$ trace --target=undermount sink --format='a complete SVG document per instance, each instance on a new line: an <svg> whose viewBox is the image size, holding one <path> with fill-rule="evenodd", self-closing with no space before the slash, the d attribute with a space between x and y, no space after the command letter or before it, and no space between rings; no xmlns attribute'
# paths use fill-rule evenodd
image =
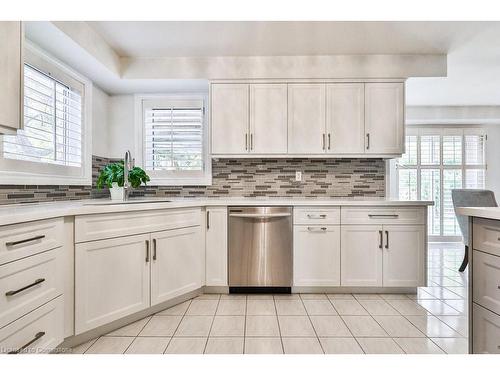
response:
<svg viewBox="0 0 500 375"><path fill-rule="evenodd" d="M164 203L171 202L171 200L163 199L130 199L125 201L111 200L105 200L97 199L94 201L89 201L84 203L84 205L113 205L128 204L149 203Z"/></svg>

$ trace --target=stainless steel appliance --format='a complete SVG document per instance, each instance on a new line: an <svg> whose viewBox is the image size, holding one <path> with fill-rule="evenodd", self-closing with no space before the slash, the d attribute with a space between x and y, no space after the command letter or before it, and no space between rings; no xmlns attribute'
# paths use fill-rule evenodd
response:
<svg viewBox="0 0 500 375"><path fill-rule="evenodd" d="M229 207L229 282L230 292L282 292L291 293L293 264L292 233L292 207L250 207Z"/></svg>

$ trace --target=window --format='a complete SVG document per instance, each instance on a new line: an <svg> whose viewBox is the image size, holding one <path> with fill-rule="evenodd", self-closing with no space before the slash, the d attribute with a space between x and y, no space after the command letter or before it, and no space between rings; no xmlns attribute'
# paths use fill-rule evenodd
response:
<svg viewBox="0 0 500 375"><path fill-rule="evenodd" d="M24 128L14 136L3 136L3 158L78 167L82 165L82 139L81 135L82 113L82 99L80 93L29 65L25 63L24 70Z"/></svg>
<svg viewBox="0 0 500 375"><path fill-rule="evenodd" d="M483 129L467 128L408 127L406 138L406 152L396 163L399 199L412 200L421 199L434 201L435 205L429 208L428 220L429 224L429 235L435 239L457 239L461 235L455 216L451 196L451 190L457 188L484 188L486 166L485 157L486 135Z"/></svg>
<svg viewBox="0 0 500 375"><path fill-rule="evenodd" d="M206 140L207 136L205 116L205 98L198 95L180 97L168 96L145 98L141 99L142 109L142 132L143 136L142 155L142 165L152 179L151 185L205 185L211 183L211 169L207 164L208 157Z"/></svg>
<svg viewBox="0 0 500 375"><path fill-rule="evenodd" d="M14 135L3 135L0 144L0 167L2 175L12 183L41 185L46 184L82 185L91 183L91 155L86 153L89 144L86 138L85 98L89 83L70 70L29 44L25 55L24 80L23 128Z"/></svg>

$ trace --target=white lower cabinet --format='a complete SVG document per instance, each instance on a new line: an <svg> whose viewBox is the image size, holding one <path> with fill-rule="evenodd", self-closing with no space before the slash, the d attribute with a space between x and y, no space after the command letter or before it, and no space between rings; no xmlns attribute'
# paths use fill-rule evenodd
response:
<svg viewBox="0 0 500 375"><path fill-rule="evenodd" d="M293 271L294 279L294 286L340 286L340 225L320 226L310 226L296 225L293 232L294 254L294 267Z"/></svg>
<svg viewBox="0 0 500 375"><path fill-rule="evenodd" d="M382 226L374 225L350 225L341 227L341 286L382 286Z"/></svg>
<svg viewBox="0 0 500 375"><path fill-rule="evenodd" d="M473 316L472 329L472 352L475 354L500 354L500 316L482 307L475 303L474 302L472 312Z"/></svg>
<svg viewBox="0 0 500 375"><path fill-rule="evenodd" d="M423 286L425 282L424 268L426 243L425 245L425 225L346 225L342 227L341 241L342 245L341 256L341 286L413 287Z"/></svg>
<svg viewBox="0 0 500 375"><path fill-rule="evenodd" d="M10 324L0 329L0 353L33 354L47 354L63 341L64 331L64 326L62 323L64 319L64 305L63 296L59 296L16 320Z"/></svg>
<svg viewBox="0 0 500 375"><path fill-rule="evenodd" d="M151 234L152 247L151 264L151 306L163 302L194 290L200 288L203 284L202 276L203 272L203 251L200 226L197 226L160 232Z"/></svg>
<svg viewBox="0 0 500 375"><path fill-rule="evenodd" d="M75 333L78 334L89 330L147 308L150 306L150 269L149 256L150 234L137 235L76 244L75 249Z"/></svg>
<svg viewBox="0 0 500 375"><path fill-rule="evenodd" d="M426 246L425 241L426 238L424 225L384 225L383 272L383 287L412 287L425 285L425 250Z"/></svg>
<svg viewBox="0 0 500 375"><path fill-rule="evenodd" d="M227 207L209 207L206 211L206 238L205 236L206 245L205 286L228 286L228 256L227 233Z"/></svg>

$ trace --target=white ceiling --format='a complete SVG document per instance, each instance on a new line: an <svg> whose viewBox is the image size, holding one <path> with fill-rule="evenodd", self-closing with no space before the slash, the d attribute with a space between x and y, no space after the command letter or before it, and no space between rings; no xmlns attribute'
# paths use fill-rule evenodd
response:
<svg viewBox="0 0 500 375"><path fill-rule="evenodd" d="M448 54L448 78L409 78L407 86L407 105L500 105L500 22L288 22L170 22L140 22L100 21L87 23L96 30L120 57L142 58L147 57L197 57L220 56L273 56L357 54ZM127 83L124 91L130 92Z"/></svg>

